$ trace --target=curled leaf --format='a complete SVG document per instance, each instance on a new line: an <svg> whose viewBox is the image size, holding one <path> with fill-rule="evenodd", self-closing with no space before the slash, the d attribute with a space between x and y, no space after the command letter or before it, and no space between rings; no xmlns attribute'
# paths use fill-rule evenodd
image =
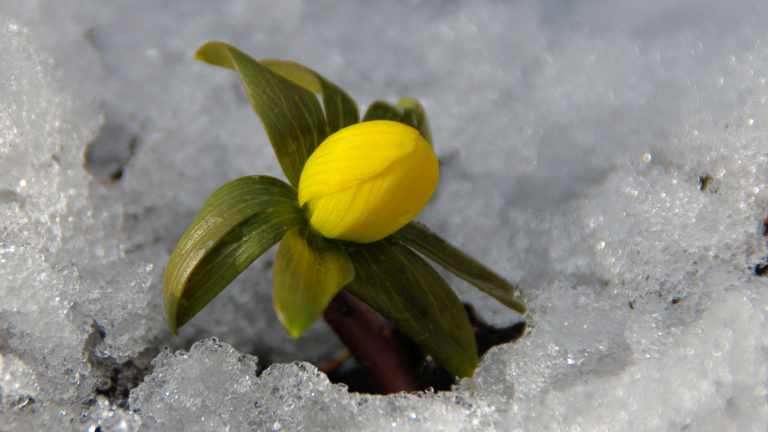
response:
<svg viewBox="0 0 768 432"><path fill-rule="evenodd" d="M167 321L174 334L188 321L223 290L230 282L264 252L278 242L289 229L306 224L303 214L296 204L296 190L281 181L268 176L250 176L240 178L223 185L210 196L180 241L169 259L164 278L164 299Z"/></svg>
<svg viewBox="0 0 768 432"><path fill-rule="evenodd" d="M356 103L342 89L313 70L295 62L269 59L265 59L260 62L275 72L311 91L322 96L328 130L328 134L332 134L338 130L358 122L359 116Z"/></svg>
<svg viewBox="0 0 768 432"><path fill-rule="evenodd" d="M297 185L302 168L307 158L328 134L328 130L322 108L314 93L306 88L284 77L233 47L222 42L209 42L200 47L197 52L195 58L219 66L235 70L239 76L251 105L261 120L283 171L291 185Z"/></svg>

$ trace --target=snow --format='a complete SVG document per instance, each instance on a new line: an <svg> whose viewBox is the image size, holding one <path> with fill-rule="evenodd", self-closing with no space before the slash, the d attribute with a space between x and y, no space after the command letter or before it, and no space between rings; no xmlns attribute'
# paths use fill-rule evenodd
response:
<svg viewBox="0 0 768 432"><path fill-rule="evenodd" d="M0 7L0 113L0 430L157 430L764 430L768 422L768 298L765 279L754 272L768 257L763 221L768 214L768 58L767 7L760 1L476 1L461 2L189 1L185 3L3 0ZM283 58L306 64L346 89L364 107L374 100L415 97L425 104L442 167L439 190L419 220L525 289L531 328L521 340L490 350L472 379L465 379L450 392L373 396L347 392L311 365L329 360L341 347L322 322L294 342L280 326L271 308L271 254L265 255L174 338L162 316L162 272L172 249L207 195L224 182L246 174L281 175L265 135L231 72L191 60L196 47L209 40L224 40L259 58ZM509 324L519 317L446 273L448 281L492 323Z"/></svg>

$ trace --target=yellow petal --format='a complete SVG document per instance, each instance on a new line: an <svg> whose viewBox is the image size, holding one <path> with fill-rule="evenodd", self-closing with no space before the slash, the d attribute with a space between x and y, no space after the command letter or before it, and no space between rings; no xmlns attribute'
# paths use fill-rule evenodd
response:
<svg viewBox="0 0 768 432"><path fill-rule="evenodd" d="M380 120L360 123L343 129L327 138L308 159L302 172L299 184L299 203L308 205L311 226L326 237L365 243L379 240L396 231L414 218L428 202L436 187L439 175L438 163L431 147L416 129L398 122Z"/></svg>
<svg viewBox="0 0 768 432"><path fill-rule="evenodd" d="M416 144L417 130L406 125L396 122L379 120L360 123L342 129L326 138L310 156L302 171L299 189L299 202L301 206L311 199L351 187L376 175L396 160L412 152Z"/></svg>

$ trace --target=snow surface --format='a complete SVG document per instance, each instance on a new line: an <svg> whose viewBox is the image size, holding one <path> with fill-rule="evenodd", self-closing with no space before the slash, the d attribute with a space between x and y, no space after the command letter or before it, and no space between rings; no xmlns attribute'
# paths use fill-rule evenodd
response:
<svg viewBox="0 0 768 432"><path fill-rule="evenodd" d="M768 282L754 271L768 256L763 220L768 214L768 5L761 1L562 0L522 1L202 1L2 0L0 7L0 235L0 430L174 431L178 430L765 430L768 425ZM474 378L461 381L452 392L370 396L346 392L304 360L321 364L340 349L331 332L320 323L295 342L281 329L271 309L271 254L262 258L174 338L163 323L161 277L169 254L207 195L224 182L249 173L281 176L265 135L231 72L191 60L196 47L209 40L224 40L257 57L291 59L310 66L345 88L363 107L376 99L419 98L428 112L442 168L439 192L419 219L525 289L531 330L519 341L494 348L483 358ZM494 324L509 324L519 317L450 276L448 280Z"/></svg>

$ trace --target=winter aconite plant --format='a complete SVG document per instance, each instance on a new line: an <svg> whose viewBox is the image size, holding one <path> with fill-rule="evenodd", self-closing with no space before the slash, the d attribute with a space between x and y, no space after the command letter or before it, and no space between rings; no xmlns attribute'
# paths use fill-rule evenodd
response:
<svg viewBox="0 0 768 432"><path fill-rule="evenodd" d="M394 105L374 101L360 122L356 103L338 87L310 69L292 62L272 60L256 61L235 48L220 42L209 42L198 50L196 58L237 72L249 100L263 124L288 183L269 176L245 176L219 187L207 200L169 259L164 282L164 300L168 323L174 334L263 253L279 242L274 269L273 303L277 316L292 337L299 337L324 311L336 296L349 293L385 317L456 377L471 376L479 360L473 330L462 303L435 270L418 254L422 254L520 313L525 311L513 285L413 220L426 205L437 186L439 169L425 113L415 100L405 99Z"/></svg>

